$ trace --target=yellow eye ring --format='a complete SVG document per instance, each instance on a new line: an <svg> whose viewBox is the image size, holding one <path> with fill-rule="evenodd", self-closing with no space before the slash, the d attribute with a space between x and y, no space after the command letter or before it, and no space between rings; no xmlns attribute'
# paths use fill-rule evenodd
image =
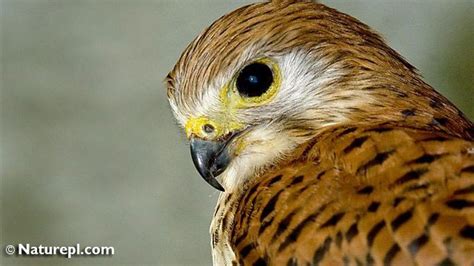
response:
<svg viewBox="0 0 474 266"><path fill-rule="evenodd" d="M278 64L274 61L268 58L261 58L254 61L246 66L253 64L263 64L268 67L271 71L273 80L270 86L262 95L253 97L247 97L240 94L237 88L237 80L241 72L245 67L238 71L230 82L230 85L223 88L221 96L223 102L228 104L233 107L240 108L247 108L261 105L266 103L272 100L280 87L281 83L281 73Z"/></svg>

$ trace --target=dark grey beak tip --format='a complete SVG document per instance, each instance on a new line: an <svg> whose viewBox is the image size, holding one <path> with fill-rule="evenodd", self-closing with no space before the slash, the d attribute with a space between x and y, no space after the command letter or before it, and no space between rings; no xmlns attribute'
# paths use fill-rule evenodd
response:
<svg viewBox="0 0 474 266"><path fill-rule="evenodd" d="M225 191L224 189L215 178L223 172L227 167L230 161L228 153L226 149L226 142L201 140L202 139L191 139L190 146L191 150L191 154L193 162L199 173L208 184L221 191Z"/></svg>

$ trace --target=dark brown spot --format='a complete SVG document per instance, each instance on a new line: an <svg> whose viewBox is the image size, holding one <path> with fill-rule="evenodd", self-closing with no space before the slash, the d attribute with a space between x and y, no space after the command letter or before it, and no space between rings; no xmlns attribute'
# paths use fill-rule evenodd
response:
<svg viewBox="0 0 474 266"><path fill-rule="evenodd" d="M410 171L408 172L403 176L399 178L396 182L396 184L400 185L412 180L418 179L419 177L428 171L427 169L423 168L424 169L419 169Z"/></svg>
<svg viewBox="0 0 474 266"><path fill-rule="evenodd" d="M386 266L391 265L391 263L393 259L400 250L400 246L399 248L398 244L394 243L387 253L384 258L384 265Z"/></svg>
<svg viewBox="0 0 474 266"><path fill-rule="evenodd" d="M260 222L261 222L274 210L276 203L278 200L280 195L283 191L284 190L280 190L278 193L273 196L265 206L262 211L260 218Z"/></svg>
<svg viewBox="0 0 474 266"><path fill-rule="evenodd" d="M255 262L254 264L253 262L253 266L265 266L267 265L266 261L262 258L260 258L256 261Z"/></svg>
<svg viewBox="0 0 474 266"><path fill-rule="evenodd" d="M416 163L414 164L423 163L430 163L434 161L435 160L441 156L437 155L424 154L424 155L408 163Z"/></svg>
<svg viewBox="0 0 474 266"><path fill-rule="evenodd" d="M275 183L280 181L282 179L282 175L278 175L274 177L273 177L268 184L269 187Z"/></svg>
<svg viewBox="0 0 474 266"><path fill-rule="evenodd" d="M327 221L322 225L321 224L321 228L324 228L329 226L333 226L337 224L337 222L339 222L345 214L346 213L339 213L335 214Z"/></svg>
<svg viewBox="0 0 474 266"><path fill-rule="evenodd" d="M406 109L402 111L401 110L401 114L406 118L412 116L416 115L415 114L415 109Z"/></svg>
<svg viewBox="0 0 474 266"><path fill-rule="evenodd" d="M304 228L315 221L318 216L322 213L327 206L328 205L324 205L315 213L309 216L305 219L299 224L288 234L283 242L280 246L278 250L279 252L283 250L290 244L296 241L299 235Z"/></svg>
<svg viewBox="0 0 474 266"><path fill-rule="evenodd" d="M446 118L442 117L443 118L433 118L431 122L432 125L439 126L444 126L450 121Z"/></svg>
<svg viewBox="0 0 474 266"><path fill-rule="evenodd" d="M279 223L276 231L273 237L272 238L274 241L283 233L287 230L290 223L294 215L296 214L297 210L295 210L288 215Z"/></svg>
<svg viewBox="0 0 474 266"><path fill-rule="evenodd" d="M378 202L373 202L369 205L368 210L370 212L376 212L378 208L380 205L380 203Z"/></svg>
<svg viewBox="0 0 474 266"><path fill-rule="evenodd" d="M453 194L456 195L460 195L474 193L474 184L468 187L456 190Z"/></svg>
<svg viewBox="0 0 474 266"><path fill-rule="evenodd" d="M411 219L412 215L413 209L410 209L405 212L402 213L395 218L391 223L391 225L393 232L396 232L399 227L401 226L410 219Z"/></svg>
<svg viewBox="0 0 474 266"><path fill-rule="evenodd" d="M359 167L357 171L357 172L361 173L359 172L364 169L365 170L371 168L372 166L379 165L383 164L389 157L394 151L392 150L390 151L379 153L371 160L365 164Z"/></svg>
<svg viewBox="0 0 474 266"><path fill-rule="evenodd" d="M422 235L412 241L408 246L408 250L409 250L411 255L414 256L415 256L418 251L427 243L429 239L427 235L426 234L422 234Z"/></svg>
<svg viewBox="0 0 474 266"><path fill-rule="evenodd" d="M297 262L296 258L293 258L293 257L289 259L287 263L287 266L296 266L298 265Z"/></svg>
<svg viewBox="0 0 474 266"><path fill-rule="evenodd" d="M427 222L427 226L428 228L435 224L437 221L440 215L439 213L433 213L430 217Z"/></svg>
<svg viewBox="0 0 474 266"><path fill-rule="evenodd" d="M474 201L471 201L463 199L452 199L454 200L447 201L446 204L449 207L453 209L459 210L465 208L474 207Z"/></svg>
<svg viewBox="0 0 474 266"><path fill-rule="evenodd" d="M397 207L404 199L405 201L405 197L396 197L393 202L393 207Z"/></svg>
<svg viewBox="0 0 474 266"><path fill-rule="evenodd" d="M408 187L404 190L405 192L417 190L422 189L426 189L430 186L429 185L425 183L426 184L415 184Z"/></svg>
<svg viewBox="0 0 474 266"><path fill-rule="evenodd" d="M370 251L366 256L366 264L367 266L370 265L374 265L374 259L371 254Z"/></svg>
<svg viewBox="0 0 474 266"><path fill-rule="evenodd" d="M357 235L359 231L358 230L357 222L353 224L352 225L348 230L345 235L345 237L349 243L356 235Z"/></svg>
<svg viewBox="0 0 474 266"><path fill-rule="evenodd" d="M329 238L326 238L322 246L319 247L315 252L313 258L313 265L319 265L319 264L322 260L329 249L332 241L332 239L328 237Z"/></svg>
<svg viewBox="0 0 474 266"><path fill-rule="evenodd" d="M345 135L353 132L356 131L357 128L348 128L346 129L339 134L339 137L341 137Z"/></svg>
<svg viewBox="0 0 474 266"><path fill-rule="evenodd" d="M474 226L468 225L466 225L461 229L459 234L460 234L461 237L474 240Z"/></svg>
<svg viewBox="0 0 474 266"><path fill-rule="evenodd" d="M339 247L340 249L342 242L342 234L339 230L336 235L336 243L337 247Z"/></svg>
<svg viewBox="0 0 474 266"><path fill-rule="evenodd" d="M320 180L323 174L324 176L325 172L326 171L323 171L319 173L318 174L316 177L317 180Z"/></svg>
<svg viewBox="0 0 474 266"><path fill-rule="evenodd" d="M290 185L294 185L302 182L304 178L304 176L300 175L301 176L294 177Z"/></svg>
<svg viewBox="0 0 474 266"><path fill-rule="evenodd" d="M251 250L255 248L255 244L253 243L251 243L247 245L240 250L240 254L242 257L246 257L250 252Z"/></svg>
<svg viewBox="0 0 474 266"><path fill-rule="evenodd" d="M381 127L381 128L372 129L371 131L378 132L376 133L381 133L386 132L394 130L393 129L385 127Z"/></svg>
<svg viewBox="0 0 474 266"><path fill-rule="evenodd" d="M461 172L465 173L464 172L474 173L474 165L472 166L466 167L461 170Z"/></svg>
<svg viewBox="0 0 474 266"><path fill-rule="evenodd" d="M271 219L267 221L268 220L266 220L262 222L260 227L259 230L259 235L263 233L268 226L271 225L274 219L274 217L271 218Z"/></svg>
<svg viewBox="0 0 474 266"><path fill-rule="evenodd" d="M344 153L348 153L352 151L352 150L356 148L361 147L368 138L368 136L364 136L357 138L352 141L350 145L349 145L344 149Z"/></svg>
<svg viewBox="0 0 474 266"><path fill-rule="evenodd" d="M369 194L373 192L374 188L373 186L367 186L363 188L356 192L359 194Z"/></svg>
<svg viewBox="0 0 474 266"><path fill-rule="evenodd" d="M456 265L449 257L447 258L446 258L437 265L441 266L454 266Z"/></svg>
<svg viewBox="0 0 474 266"><path fill-rule="evenodd" d="M377 235L385 225L385 221L383 220L382 220L373 227L369 232L367 236L367 239L369 246L372 246L376 236L378 236Z"/></svg>
<svg viewBox="0 0 474 266"><path fill-rule="evenodd" d="M442 103L436 100L437 99L432 99L430 102L430 107L434 108L438 108L442 107Z"/></svg>

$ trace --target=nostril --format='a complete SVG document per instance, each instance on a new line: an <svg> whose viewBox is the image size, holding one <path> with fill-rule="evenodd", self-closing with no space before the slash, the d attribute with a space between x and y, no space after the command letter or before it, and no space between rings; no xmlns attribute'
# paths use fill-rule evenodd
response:
<svg viewBox="0 0 474 266"><path fill-rule="evenodd" d="M213 125L209 124L204 124L202 128L205 133L210 134L214 132L215 131L215 127Z"/></svg>

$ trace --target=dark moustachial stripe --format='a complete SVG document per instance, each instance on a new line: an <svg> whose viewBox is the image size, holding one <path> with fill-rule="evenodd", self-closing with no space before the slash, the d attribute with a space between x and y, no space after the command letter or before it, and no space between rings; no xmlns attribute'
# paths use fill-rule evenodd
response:
<svg viewBox="0 0 474 266"><path fill-rule="evenodd" d="M367 239L369 246L372 246L376 236L378 236L377 235L385 225L385 221L383 220L382 220L373 227L369 232L367 236Z"/></svg>
<svg viewBox="0 0 474 266"><path fill-rule="evenodd" d="M333 226L337 224L342 218L345 214L346 213L336 213L328 220L322 225L321 226L320 228L324 228L329 226Z"/></svg>
<svg viewBox="0 0 474 266"><path fill-rule="evenodd" d="M328 237L327 237L324 242L315 252L313 258L313 265L319 265L319 264L323 259L325 255L329 250L332 240L332 238Z"/></svg>
<svg viewBox="0 0 474 266"><path fill-rule="evenodd" d="M393 259L400 250L400 246L399 248L398 244L394 243L387 253L386 254L383 261L385 266L391 265L391 263Z"/></svg>
<svg viewBox="0 0 474 266"><path fill-rule="evenodd" d="M280 195L283 191L284 190L280 190L279 192L272 197L263 209L260 218L260 222L261 222L274 210L276 203L278 200Z"/></svg>
<svg viewBox="0 0 474 266"><path fill-rule="evenodd" d="M415 256L418 251L427 243L429 239L427 235L426 234L422 234L422 235L415 239L408 245L408 249L411 255L414 256Z"/></svg>
<svg viewBox="0 0 474 266"><path fill-rule="evenodd" d="M467 200L463 199L454 199L446 202L446 205L451 208L454 209L459 210L465 208L474 207L474 201Z"/></svg>
<svg viewBox="0 0 474 266"><path fill-rule="evenodd" d="M417 179L422 175L428 171L427 169L423 168L421 169L413 170L408 172L397 180L395 183L399 185L403 184L409 181Z"/></svg>
<svg viewBox="0 0 474 266"><path fill-rule="evenodd" d="M459 233L461 237L469 239L474 240L474 226L470 225L466 225L461 229Z"/></svg>
<svg viewBox="0 0 474 266"><path fill-rule="evenodd" d="M351 144L347 146L344 150L344 154L345 152L346 154L350 152L354 149L362 146L365 141L370 137L366 136L363 136L358 138L357 138L353 140Z"/></svg>
<svg viewBox="0 0 474 266"><path fill-rule="evenodd" d="M376 212L378 208L380 205L380 203L378 202L373 202L369 205L368 210L370 212Z"/></svg>
<svg viewBox="0 0 474 266"><path fill-rule="evenodd" d="M398 215L391 223L391 225L393 232L396 232L399 227L401 226L411 218L413 214L413 209L410 209Z"/></svg>
<svg viewBox="0 0 474 266"><path fill-rule="evenodd" d="M363 188L356 192L359 194L369 194L373 192L374 188L373 186L367 186Z"/></svg>
<svg viewBox="0 0 474 266"><path fill-rule="evenodd" d="M352 225L348 230L345 235L345 239L346 238L348 242L352 242L350 241L357 235L359 231L358 230L357 222L353 224Z"/></svg>

